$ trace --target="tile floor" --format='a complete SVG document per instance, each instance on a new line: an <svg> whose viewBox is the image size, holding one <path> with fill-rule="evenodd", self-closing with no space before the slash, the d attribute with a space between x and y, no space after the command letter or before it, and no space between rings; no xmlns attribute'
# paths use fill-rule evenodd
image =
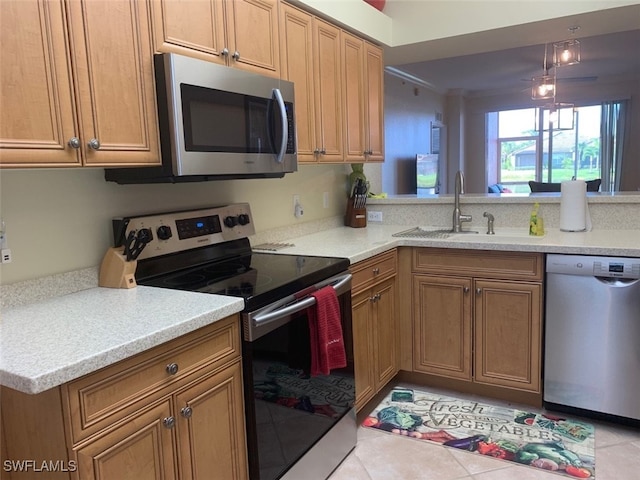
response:
<svg viewBox="0 0 640 480"><path fill-rule="evenodd" d="M515 465L511 462L480 456L420 440L399 437L393 434L370 428L359 427L357 446L328 480L514 480L555 480L571 478L529 467ZM584 419L596 426L596 480L640 480L640 430L590 419ZM490 404L507 405L505 403L480 397L473 398ZM437 390L445 395L462 397L459 393ZM436 391L422 386L412 386L417 389Z"/></svg>

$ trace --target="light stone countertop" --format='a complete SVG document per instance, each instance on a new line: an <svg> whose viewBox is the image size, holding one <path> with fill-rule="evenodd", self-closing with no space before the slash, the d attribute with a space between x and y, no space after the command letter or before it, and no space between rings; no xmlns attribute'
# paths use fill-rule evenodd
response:
<svg viewBox="0 0 640 480"><path fill-rule="evenodd" d="M144 351L239 312L245 307L241 298L150 287L138 286L132 289L93 288L25 305L3 309L0 324L0 384L28 394L36 394L80 377Z"/></svg>
<svg viewBox="0 0 640 480"><path fill-rule="evenodd" d="M93 288L3 309L0 324L0 384L27 393L35 394L65 383L166 342L242 310L245 304L241 298L140 286L131 290L100 288ZM548 229L543 237L530 237L524 228L497 228L495 237L484 233L456 235L443 239L394 237L393 234L410 229L409 225L375 224L371 223L365 228L333 227L314 233L286 238L294 246L281 249L275 253L343 257L355 263L399 246L413 246L613 256L640 257L640 230L596 230L589 232L562 232L558 229ZM443 228L422 226L426 229Z"/></svg>
<svg viewBox="0 0 640 480"><path fill-rule="evenodd" d="M349 258L352 264L399 246L408 246L532 252L610 256L640 257L640 230L595 230L588 232L563 232L558 229L547 229L545 235L540 237L529 236L527 230L522 228L510 228L496 229L496 236L486 235L482 230L477 234L469 234L453 235L446 239L393 237L392 235L412 228L405 225L371 224L364 228L339 227L286 240L295 246L281 249L275 253L342 257ZM442 227L423 226L427 229L437 229Z"/></svg>

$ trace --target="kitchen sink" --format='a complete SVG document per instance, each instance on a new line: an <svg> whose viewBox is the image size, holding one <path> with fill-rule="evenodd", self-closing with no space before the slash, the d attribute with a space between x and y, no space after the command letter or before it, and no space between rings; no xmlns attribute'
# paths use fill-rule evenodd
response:
<svg viewBox="0 0 640 480"><path fill-rule="evenodd" d="M444 239L449 238L453 234L451 230L445 229L426 229L419 227L415 227L408 230L403 231L392 235L393 237L414 238L433 238Z"/></svg>
<svg viewBox="0 0 640 480"><path fill-rule="evenodd" d="M484 232L477 236L473 236L452 234L452 239L459 241L471 241L504 242L517 242L515 243L529 242L533 240L544 238L543 236L530 236L527 228L503 228L501 229L496 229L495 234L489 235Z"/></svg>
<svg viewBox="0 0 640 480"><path fill-rule="evenodd" d="M537 239L544 237L530 236L527 228L504 228L496 230L495 234L490 235L474 230L465 230L455 233L448 229L442 229L418 227L415 227L393 234L392 237L412 238L422 238L445 239L474 242L485 241L513 241Z"/></svg>

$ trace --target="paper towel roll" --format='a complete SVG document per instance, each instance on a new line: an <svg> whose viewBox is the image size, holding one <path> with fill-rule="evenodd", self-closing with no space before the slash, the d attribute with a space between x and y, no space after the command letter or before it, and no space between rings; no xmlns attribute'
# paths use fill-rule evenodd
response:
<svg viewBox="0 0 640 480"><path fill-rule="evenodd" d="M562 181L561 187L560 222L560 230L564 231L573 232L586 231L590 226L590 218L588 210L586 192L586 182L581 180Z"/></svg>

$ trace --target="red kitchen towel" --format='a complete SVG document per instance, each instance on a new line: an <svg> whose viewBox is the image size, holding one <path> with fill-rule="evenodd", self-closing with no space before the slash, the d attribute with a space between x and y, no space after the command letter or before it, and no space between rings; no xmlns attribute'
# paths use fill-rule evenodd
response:
<svg viewBox="0 0 640 480"><path fill-rule="evenodd" d="M311 376L328 375L332 369L346 367L346 355L341 324L340 307L335 290L332 286L327 286L310 294L316 299L316 304L307 310L310 333L311 355Z"/></svg>

